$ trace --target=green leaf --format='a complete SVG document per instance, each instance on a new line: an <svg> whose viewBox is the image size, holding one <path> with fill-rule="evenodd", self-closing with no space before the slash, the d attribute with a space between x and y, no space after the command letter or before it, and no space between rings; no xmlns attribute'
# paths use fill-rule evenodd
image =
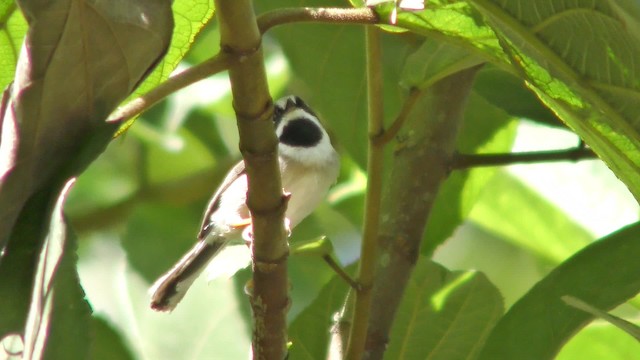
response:
<svg viewBox="0 0 640 360"><path fill-rule="evenodd" d="M174 0L172 6L174 22L173 32L167 54L162 59L154 70L140 86L134 91L134 96L138 96L147 92L161 82L167 79L171 73L186 54L193 43L195 38L206 24L210 21L213 16L214 12L213 2L206 0Z"/></svg>
<svg viewBox="0 0 640 360"><path fill-rule="evenodd" d="M559 266L535 286L509 310L496 326L481 354L480 359L532 359L541 360L554 358L564 343L593 319L593 316L570 307L561 300L562 296L569 295L580 299L606 311L622 303L640 292L640 264L637 260L640 255L640 244L637 240L640 235L640 222L612 234L590 245Z"/></svg>
<svg viewBox="0 0 640 360"><path fill-rule="evenodd" d="M485 65L482 71L477 74L474 86L475 91L493 105L501 108L513 117L529 119L550 126L564 126L560 119L548 108L544 105L530 89L526 87L525 83L522 79L495 66Z"/></svg>
<svg viewBox="0 0 640 360"><path fill-rule="evenodd" d="M586 312L592 315L608 322L632 336L637 340L640 341L640 327L630 322L608 313L586 303L581 300L571 296L563 296L562 300L569 305Z"/></svg>
<svg viewBox="0 0 640 360"><path fill-rule="evenodd" d="M484 190L485 185L491 180L496 171L496 168L478 168L470 170L453 172L442 186L438 194L425 231L425 237L421 250L422 254L429 254L439 245L449 237L457 226L465 219ZM462 153L493 153L508 152L511 148L515 136L517 123L507 114L500 109L490 104L476 94L472 92L465 113L465 119L457 143L458 151Z"/></svg>
<svg viewBox="0 0 640 360"><path fill-rule="evenodd" d="M0 245L4 245L20 210L30 196L42 187L50 186L78 173L103 150L115 130L115 126L104 121L116 106L129 95L166 50L173 22L169 6L152 0L122 1L120 6L97 1L90 6L84 1L56 1L44 7L39 1L19 1L30 27L18 65L17 76L12 88L8 111L4 113L2 138L3 150L2 168L0 172Z"/></svg>
<svg viewBox="0 0 640 360"><path fill-rule="evenodd" d="M474 54L494 63L506 66L507 61L493 30L483 20L481 16L467 1L455 0L428 0L423 11L397 11L397 26L427 37L432 37L461 47ZM396 4L382 4L375 8L381 19L389 20Z"/></svg>
<svg viewBox="0 0 640 360"><path fill-rule="evenodd" d="M334 276L332 280L324 287L316 298L295 320L289 328L289 338L292 344L289 353L290 359L325 359L327 353L330 335L329 331L333 325L334 313L338 312L344 301L349 287L341 278ZM353 274L354 266L348 269L348 273Z"/></svg>
<svg viewBox="0 0 640 360"><path fill-rule="evenodd" d="M168 78L187 53L197 36L206 24L207 25L213 16L214 12L213 1L205 0L174 0L172 4L173 17L175 23L172 29L171 41L166 54L158 63L156 67L134 92L130 99L143 95ZM134 118L123 125L121 131L125 130L135 122Z"/></svg>
<svg viewBox="0 0 640 360"><path fill-rule="evenodd" d="M90 309L84 298L84 292L80 286L75 266L77 259L75 254L76 246L75 237L68 232L63 218L62 209L67 194L75 179L69 181L58 197L52 213L47 237L42 246L37 267L27 322L25 329L24 338L25 347L24 358L48 359L69 358L79 359L86 358L89 350Z"/></svg>
<svg viewBox="0 0 640 360"><path fill-rule="evenodd" d="M640 360L640 343L634 339L610 324L601 322L594 322L578 333L562 348L555 360L597 359L618 360Z"/></svg>
<svg viewBox="0 0 640 360"><path fill-rule="evenodd" d="M485 187L482 197L477 203L470 215L470 219L489 230L498 234L517 246L527 249L543 259L554 264L558 264L591 242L594 238L584 228L577 224L555 206L527 187L507 172L502 170Z"/></svg>
<svg viewBox="0 0 640 360"><path fill-rule="evenodd" d="M0 89L4 89L13 79L18 58L23 40L27 30L27 25L25 20L18 8L15 0L0 0Z"/></svg>
<svg viewBox="0 0 640 360"><path fill-rule="evenodd" d="M422 256L418 262L405 291L402 302L398 310L391 333L391 341L384 357L390 359L416 359L420 358L439 359L466 359L475 357L495 324L503 313L503 301L499 292L482 273L471 271L460 271L452 272Z"/></svg>
<svg viewBox="0 0 640 360"><path fill-rule="evenodd" d="M594 2L587 0L557 4L552 1L511 1L473 0L473 4L490 22L499 34L502 47L509 56L514 67L519 70L539 97L596 152L629 188L636 198L640 199L640 124L637 115L640 111L640 81L637 60L640 56L640 42L638 37L627 29L628 19L636 18L638 6L624 0L617 1L625 7L612 7L613 2L605 1Z"/></svg>
<svg viewBox="0 0 640 360"><path fill-rule="evenodd" d="M120 334L104 319L97 317L92 317L93 332L92 333L93 337L88 358L92 360L133 360L134 358L130 351L125 344Z"/></svg>
<svg viewBox="0 0 640 360"><path fill-rule="evenodd" d="M457 46L427 38L415 52L408 56L402 74L402 81L406 88L414 88L425 89L444 78L462 70L478 65L484 61L480 58L475 56L467 50Z"/></svg>

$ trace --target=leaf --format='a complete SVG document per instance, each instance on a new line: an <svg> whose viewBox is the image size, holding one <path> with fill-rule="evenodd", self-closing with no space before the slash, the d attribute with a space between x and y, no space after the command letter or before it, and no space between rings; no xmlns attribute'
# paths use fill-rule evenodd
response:
<svg viewBox="0 0 640 360"><path fill-rule="evenodd" d="M640 341L640 327L630 322L605 312L574 297L570 296L563 296L562 300L569 305L586 312L594 316L604 320L624 331L635 338L636 340Z"/></svg>
<svg viewBox="0 0 640 360"><path fill-rule="evenodd" d="M89 346L90 308L84 300L84 293L81 289L75 267L77 258L75 254L75 238L67 232L66 225L63 218L62 208L68 192L76 179L71 179L65 186L58 198L52 213L47 237L41 250L37 267L27 322L24 335L25 348L23 357L27 359L58 358L74 358L79 359L87 357Z"/></svg>
<svg viewBox="0 0 640 360"><path fill-rule="evenodd" d="M203 275L192 285L187 295L172 313L159 313L150 309L148 290L151 284L134 271L126 259L126 255L115 240L98 236L92 239L87 239L84 260L79 265L80 272L85 289L95 311L105 316L117 331L126 339L132 353L136 359L237 359L246 358L249 353L251 337L250 327L241 314L241 308L249 304L238 300L234 292L234 283L226 279L218 279L208 284Z"/></svg>
<svg viewBox="0 0 640 360"><path fill-rule="evenodd" d="M482 273L471 271L460 271L452 272L424 257L420 258L408 284L392 328L390 343L384 358L393 359L416 359L420 358L439 359L470 359L475 357L503 311L503 301L499 292Z"/></svg>
<svg viewBox="0 0 640 360"><path fill-rule="evenodd" d="M640 344L634 339L608 323L598 322L594 322L578 333L562 348L555 360L596 359L619 360L640 360Z"/></svg>
<svg viewBox="0 0 640 360"><path fill-rule="evenodd" d="M483 60L464 49L445 42L442 42L427 38L415 52L408 56L402 74L402 81L406 88L414 88L425 89L444 78L462 70L481 64Z"/></svg>
<svg viewBox="0 0 640 360"><path fill-rule="evenodd" d="M325 359L327 353L330 335L329 331L333 324L334 313L338 311L343 303L348 290L348 286L341 278L334 276L332 280L324 286L320 293L310 305L296 318L289 328L289 338L292 344L289 350L289 357L292 359ZM350 274L354 273L354 266L352 266L346 271Z"/></svg>
<svg viewBox="0 0 640 360"><path fill-rule="evenodd" d="M482 196L475 206L470 215L471 220L496 233L518 246L527 249L543 259L554 264L559 263L593 241L593 236L572 220L563 212L502 169L486 186Z"/></svg>
<svg viewBox="0 0 640 360"><path fill-rule="evenodd" d="M92 317L93 333L93 339L91 343L90 352L87 358L93 360L134 360L133 356L125 344L120 334L104 319L97 317Z"/></svg>
<svg viewBox="0 0 640 360"><path fill-rule="evenodd" d="M636 61L640 56L640 42L637 36L627 30L628 19L634 18L637 23L638 12L628 11L632 6L630 1L620 0L625 7L610 7L615 3L606 1L594 2L584 0L556 5L550 0L537 2L523 1L498 2L489 0L473 0L473 4L490 22L499 35L502 47L508 55L514 67L520 71L536 94L548 106L594 150L629 188L636 198L640 199L640 125L637 115L640 111L640 86L639 69Z"/></svg>
<svg viewBox="0 0 640 360"><path fill-rule="evenodd" d="M47 2L23 0L19 2L30 27L19 62L8 108L4 115L0 154L0 246L4 246L18 214L29 197L39 189L78 173L103 150L115 130L115 125L104 123L107 116L138 84L166 51L173 22L168 4L159 3L154 0L120 1L116 4L92 0L77 1L71 0Z"/></svg>
<svg viewBox="0 0 640 360"><path fill-rule="evenodd" d="M637 240L640 235L640 223L636 223L593 243L563 263L537 284L507 312L494 329L481 353L479 359L532 359L541 360L554 358L564 343L593 319L593 316L568 306L561 300L562 296L569 295L580 299L606 311L622 303L640 292L640 264L637 260L640 255L640 244Z"/></svg>
<svg viewBox="0 0 640 360"><path fill-rule="evenodd" d="M564 125L558 117L538 99L534 92L527 88L523 80L495 66L487 65L478 74L474 86L475 91L492 104L497 107L501 108L513 117L529 119L549 126L564 127Z"/></svg>
<svg viewBox="0 0 640 360"><path fill-rule="evenodd" d="M391 19L392 13L397 12L397 26L427 37L431 37L463 48L467 51L486 60L503 66L507 64L506 57L500 46L493 29L483 21L482 17L468 1L454 0L429 0L424 11L402 11L396 8L394 4L383 4L375 8L381 19Z"/></svg>
<svg viewBox="0 0 640 360"><path fill-rule="evenodd" d="M15 0L0 0L0 89L4 89L13 79L20 50L23 39L27 30L27 25L25 20L18 8Z"/></svg>

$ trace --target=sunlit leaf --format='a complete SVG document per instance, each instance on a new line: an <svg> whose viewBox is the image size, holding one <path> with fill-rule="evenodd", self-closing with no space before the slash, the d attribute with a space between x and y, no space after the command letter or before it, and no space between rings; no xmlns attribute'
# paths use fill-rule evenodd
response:
<svg viewBox="0 0 640 360"><path fill-rule="evenodd" d="M592 320L594 316L573 308L562 301L561 297L567 295L575 297L606 311L626 301L640 292L640 264L637 260L640 253L640 224L636 223L593 243L563 263L537 284L521 299L516 302L496 326L481 354L480 359L552 359L568 339Z"/></svg>
<svg viewBox="0 0 640 360"><path fill-rule="evenodd" d="M391 340L384 357L391 359L415 359L419 358L440 359L457 359L474 358L503 312L503 302L500 293L487 279L483 274L472 271L451 272L426 258L421 257L411 277L396 316L391 334Z"/></svg>
<svg viewBox="0 0 640 360"><path fill-rule="evenodd" d="M473 4L490 22L500 35L502 46L510 58L513 65L522 73L541 99L551 108L579 135L583 138L629 188L636 198L640 199L640 126L637 115L640 111L640 70L636 61L640 56L640 40L627 27L630 18L637 20L638 12L627 11L632 8L638 10L630 1L619 1L624 7L612 7L613 2L606 1L594 2L586 0L558 3L550 0L542 1L507 1L473 0Z"/></svg>
<svg viewBox="0 0 640 360"><path fill-rule="evenodd" d="M21 13L18 8L15 0L0 0L0 89L4 89L12 80L14 75L18 57L20 52L21 45L25 34L27 30L27 25Z"/></svg>

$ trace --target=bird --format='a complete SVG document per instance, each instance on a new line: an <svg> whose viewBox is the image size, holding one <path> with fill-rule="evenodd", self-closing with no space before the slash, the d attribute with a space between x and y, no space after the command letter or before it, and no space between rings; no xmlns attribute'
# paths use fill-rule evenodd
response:
<svg viewBox="0 0 640 360"><path fill-rule="evenodd" d="M334 148L328 135L315 112L298 96L291 95L280 99L274 103L273 120L274 129L278 140L278 158L283 190L290 195L285 216L285 224L289 232L313 211L325 197L330 187L336 182L340 167L339 155ZM172 311L184 297L188 289L213 258L228 244L243 239L250 241L251 235L250 213L246 205L247 179L244 162L240 161L228 173L210 200L204 213L196 244L167 272L158 279L151 288L151 309L158 311Z"/></svg>

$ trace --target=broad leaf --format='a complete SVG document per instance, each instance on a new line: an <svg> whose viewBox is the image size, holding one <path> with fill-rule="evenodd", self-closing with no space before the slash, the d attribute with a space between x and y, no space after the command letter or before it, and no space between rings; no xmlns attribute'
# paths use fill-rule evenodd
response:
<svg viewBox="0 0 640 360"><path fill-rule="evenodd" d="M514 67L520 71L537 94L570 127L585 140L627 186L638 200L640 196L640 123L637 115L640 111L640 84L637 60L640 56L640 41L633 27L638 21L638 5L629 0L601 1L580 0L571 2L510 0L506 1L474 0L473 4L489 21L493 28L498 32L502 47L509 57Z"/></svg>
<svg viewBox="0 0 640 360"><path fill-rule="evenodd" d="M563 263L537 284L509 310L496 326L481 354L480 359L531 359L541 360L554 358L564 343L593 319L592 315L573 308L562 301L561 297L567 295L575 297L606 311L626 301L640 292L640 263L637 259L640 255L640 224L636 223L593 243Z"/></svg>
<svg viewBox="0 0 640 360"><path fill-rule="evenodd" d="M30 26L19 62L6 113L4 113L0 153L0 245L4 245L18 215L29 196L50 182L60 181L79 172L104 149L114 130L114 125L104 123L107 116L137 85L164 54L167 48L173 23L169 6L152 0L122 1L117 5L96 1L63 1L49 2L24 0L19 3Z"/></svg>
<svg viewBox="0 0 640 360"><path fill-rule="evenodd" d="M408 284L392 328L391 341L384 357L390 359L471 359L477 355L487 337L503 312L503 301L499 292L482 273L471 271L460 271L452 272L422 256L419 261Z"/></svg>

